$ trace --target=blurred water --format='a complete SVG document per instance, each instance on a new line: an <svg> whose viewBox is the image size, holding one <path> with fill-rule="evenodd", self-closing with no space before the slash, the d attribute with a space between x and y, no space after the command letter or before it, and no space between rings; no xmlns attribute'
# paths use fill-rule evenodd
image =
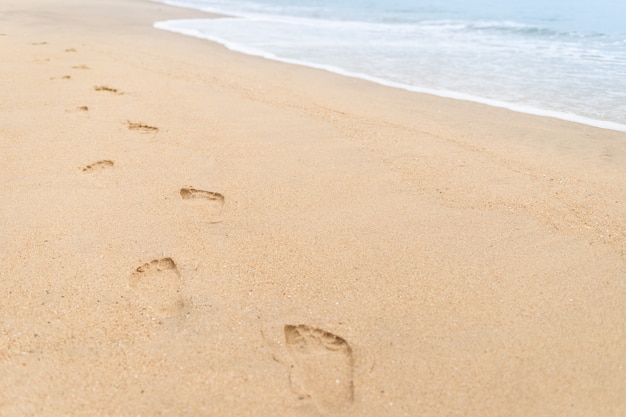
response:
<svg viewBox="0 0 626 417"><path fill-rule="evenodd" d="M481 102L525 112L546 115L626 132L626 2L615 0L528 0L521 4L511 4L510 0L448 0L444 2L429 0L268 0L241 1L233 0L163 0L170 4L227 14L238 18L185 20L157 22L154 27L221 42L232 49L273 59L313 66L410 90Z"/></svg>

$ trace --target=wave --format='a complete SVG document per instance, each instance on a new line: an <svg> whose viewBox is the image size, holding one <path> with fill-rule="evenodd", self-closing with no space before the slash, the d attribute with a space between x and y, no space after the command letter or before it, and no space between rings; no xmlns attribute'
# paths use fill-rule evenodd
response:
<svg viewBox="0 0 626 417"><path fill-rule="evenodd" d="M497 33L551 39L572 40L587 39L604 40L608 43L614 45L626 44L626 34L609 34L601 32L561 31L542 26L507 20L474 20L452 19L425 19L421 18L408 8L404 16L397 12L392 16L363 15L361 20L346 18L340 15L328 13L315 13L313 8L304 6L272 7L268 5L251 2L212 1L210 6L201 0L152 0L152 1L180 7L189 8L231 17L243 18L251 21L300 25L305 25L309 27L348 27L357 30L387 31L436 30L444 32L452 32Z"/></svg>
<svg viewBox="0 0 626 417"><path fill-rule="evenodd" d="M257 31L258 35L270 36L274 39L291 32L292 36L304 36L304 29L311 29L307 34L314 37L319 46L340 43L344 45L352 42L354 47L359 47L358 43L367 37L370 44L390 46L413 46L417 48L424 48L417 45L421 40L436 42L439 47L448 47L454 49L472 48L477 51L498 51L505 53L525 54L534 57L557 58L561 56L583 60L618 64L626 61L626 48L615 44L615 40L605 41L603 37L590 37L588 42L583 42L578 34L572 37L566 33L558 32L535 26L509 21L425 20L412 23L393 24L384 22L344 21L266 14L241 17L233 21L232 18L210 19L205 26L217 27L221 22L227 23L231 29L237 25L246 25L245 31ZM228 30L223 24L219 31ZM251 25L260 25L253 29ZM244 33L243 26L239 33Z"/></svg>
<svg viewBox="0 0 626 417"><path fill-rule="evenodd" d="M282 57L262 49L248 46L206 33L193 27L193 23L197 23L197 20L175 20L169 21L154 22L154 27L160 29L220 43L230 50L271 60L314 68L336 73L341 75L365 80L390 87L397 88L409 91L474 102L507 109L523 113L549 117L583 124L600 128L626 132L626 124L610 121L600 120L563 111L545 109L524 104L514 103L463 93L441 89L432 88L399 82L354 71L350 71L340 67L302 60Z"/></svg>

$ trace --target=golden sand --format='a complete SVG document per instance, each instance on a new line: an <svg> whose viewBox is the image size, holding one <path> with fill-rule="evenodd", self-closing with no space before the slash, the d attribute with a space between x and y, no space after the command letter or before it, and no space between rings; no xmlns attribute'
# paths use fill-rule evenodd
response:
<svg viewBox="0 0 626 417"><path fill-rule="evenodd" d="M152 29L152 21L205 15L141 0L0 0L0 202L0 416L533 416L626 416L626 134L474 104L396 90L324 72L236 54L215 44Z"/></svg>

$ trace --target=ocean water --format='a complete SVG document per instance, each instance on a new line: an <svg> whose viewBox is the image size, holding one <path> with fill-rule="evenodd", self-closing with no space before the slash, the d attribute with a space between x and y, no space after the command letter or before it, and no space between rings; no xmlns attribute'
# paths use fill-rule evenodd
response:
<svg viewBox="0 0 626 417"><path fill-rule="evenodd" d="M154 23L157 28L218 42L233 50L276 60L315 67L399 88L488 104L523 112L548 116L626 132L626 0L250 0L157 0L163 3L224 14L232 17L217 19L171 20Z"/></svg>

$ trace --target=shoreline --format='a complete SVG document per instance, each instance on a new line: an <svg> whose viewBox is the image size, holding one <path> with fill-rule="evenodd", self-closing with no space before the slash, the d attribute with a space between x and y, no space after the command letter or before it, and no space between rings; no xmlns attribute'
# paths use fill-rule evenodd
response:
<svg viewBox="0 0 626 417"><path fill-rule="evenodd" d="M280 57L272 53L249 47L217 37L199 33L192 29L181 29L169 26L177 20L154 21L153 27L179 34L218 43L232 51L279 62L322 70L348 77L361 79L388 87L406 90L412 92L434 95L439 97L472 102L532 115L557 119L599 128L621 132L626 132L626 124L608 120L597 119L572 113L556 110L549 110L524 104L514 103L453 91L441 90L420 86L410 85L344 69L336 66L302 60ZM152 0L158 3L166 4L176 7L187 8L191 10L203 10L189 6L181 6L174 3L160 0ZM225 17L245 18L247 17L234 15ZM211 13L222 13L215 10L210 10Z"/></svg>
<svg viewBox="0 0 626 417"><path fill-rule="evenodd" d="M382 86L404 90L410 92L427 94L439 97L470 102L513 111L525 114L556 119L598 128L620 132L626 132L626 124L610 121L593 119L588 117L552 110L541 109L521 104L510 103L493 99L484 98L467 94L450 91L438 90L425 87L419 87L387 80L385 79L349 71L334 66L305 61L279 57L273 54L255 50L220 38L197 34L192 31L168 28L167 24L171 21L154 22L154 28L217 43L222 45L231 51L283 63L302 66L315 69L327 71L339 75L359 79L378 84Z"/></svg>
<svg viewBox="0 0 626 417"><path fill-rule="evenodd" d="M617 414L625 409L623 337L626 333L626 134L469 102L401 90L312 68L280 63L229 51L221 45L152 28L153 22L205 14L141 0L62 0L23 0L17 9L0 10L2 24L0 75L7 83L0 109L4 122L0 128L0 290L4 301L0 308L0 415L49 415L308 416L503 415L590 417Z"/></svg>

